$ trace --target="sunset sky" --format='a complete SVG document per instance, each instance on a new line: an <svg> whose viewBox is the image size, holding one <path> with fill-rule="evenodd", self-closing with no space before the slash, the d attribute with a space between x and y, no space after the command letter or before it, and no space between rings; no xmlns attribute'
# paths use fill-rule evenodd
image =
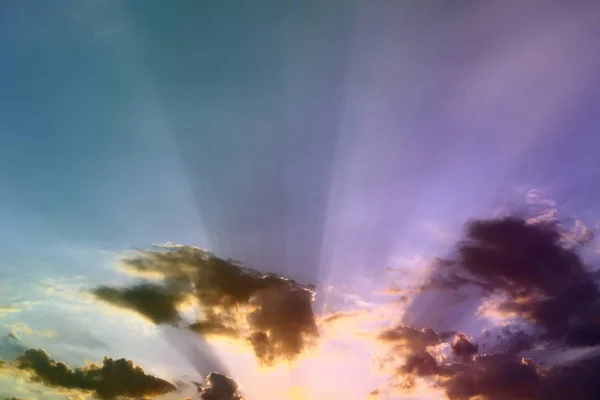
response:
<svg viewBox="0 0 600 400"><path fill-rule="evenodd" d="M45 349L52 359L77 367L102 362L103 356L132 360L148 373L170 382L186 381L182 388L158 398L177 399L195 395L194 382L210 371L209 353L236 379L248 400L367 399L370 392L387 385L389 373L378 364L387 347L377 339L377 331L401 322L446 331L460 330L475 338L499 322L473 315L480 303L459 304L453 312L441 307L444 298L418 293L401 302L384 291L422 282L435 256L449 254L469 218L489 217L518 203L559 210L594 230L600 221L599 196L600 96L600 5L592 0L472 1L364 1L342 0L175 1L9 0L0 4L0 347L0 360L11 361L28 349ZM251 347L240 339L204 338L185 329L154 324L133 311L102 302L89 291L102 285L125 287L138 279L118 262L125 254L167 243L197 246L265 272L280 274L317 287L313 307L320 332L318 344L303 351L291 366L285 363L261 370ZM23 371L0 366L0 398L34 399L92 398L90 393L33 383ZM380 399L439 399L440 391L422 384L410 395L381 391ZM331 321L326 317L344 310L352 316ZM585 254L592 263L597 250Z"/></svg>

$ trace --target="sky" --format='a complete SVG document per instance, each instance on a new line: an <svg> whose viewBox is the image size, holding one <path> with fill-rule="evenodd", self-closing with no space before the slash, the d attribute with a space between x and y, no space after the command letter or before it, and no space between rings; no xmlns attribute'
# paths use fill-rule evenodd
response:
<svg viewBox="0 0 600 400"><path fill-rule="evenodd" d="M3 1L0 12L0 233L0 360L12 360L26 349L44 348L52 358L74 366L101 362L104 356L130 359L150 373L169 381L201 379L190 353L212 354L237 381L248 399L364 399L387 378L375 369L374 353L381 346L348 329L320 326L322 343L292 365L261 369L248 347L222 338L211 341L172 326L157 326L129 310L108 306L87 290L104 285L120 287L137 279L119 269L120 256L164 242L196 246L256 268L318 286L313 306L318 319L338 311L377 309L364 324L387 325L402 321L448 331L467 320L460 329L475 337L486 323L474 321L473 304L442 320L435 302L445 298L420 293L406 305L390 308L381 292L397 284L407 284L429 272L432 258L450 252L467 219L487 216L509 206L534 199L558 209L594 229L599 222L597 200L600 175L596 170L600 97L600 49L593 38L600 36L600 7L593 1L370 1L334 0L229 2L221 1ZM75 394L32 382L13 371L0 378L0 397L64 399ZM188 386L163 398L179 399L195 388ZM389 393L386 398L411 398Z"/></svg>

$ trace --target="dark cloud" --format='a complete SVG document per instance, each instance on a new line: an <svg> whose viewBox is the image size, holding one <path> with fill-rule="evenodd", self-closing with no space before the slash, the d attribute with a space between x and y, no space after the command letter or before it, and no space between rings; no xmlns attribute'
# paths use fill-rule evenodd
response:
<svg viewBox="0 0 600 400"><path fill-rule="evenodd" d="M564 399L585 400L600 399L600 387L597 376L600 365L600 357L585 358L569 364L542 369L534 364L531 359L524 358L520 360L501 355L478 356L473 363L461 365L461 369L446 365L445 374L437 383L445 392L449 400L459 400L475 398L485 400L560 400Z"/></svg>
<svg viewBox="0 0 600 400"><path fill-rule="evenodd" d="M206 378L206 386L199 386L200 400L244 400L244 397L239 392L238 384L231 378L225 375L215 373L211 373Z"/></svg>
<svg viewBox="0 0 600 400"><path fill-rule="evenodd" d="M52 387L90 391L102 399L127 398L143 398L156 396L177 390L174 385L164 380L145 373L143 369L124 359L114 359L106 357L101 365L93 364L84 368L72 369L62 362L57 362L51 359L48 353L43 350L30 349L17 358L16 363L17 368L31 372L33 376L33 380Z"/></svg>
<svg viewBox="0 0 600 400"><path fill-rule="evenodd" d="M408 350L424 350L428 347L434 346L440 344L440 339L437 333L431 328L418 329L408 326L403 326L399 325L392 328L386 329L379 334L378 338L382 341L390 343Z"/></svg>
<svg viewBox="0 0 600 400"><path fill-rule="evenodd" d="M538 365L523 354L547 355L570 348L600 345L600 292L596 282L597 276L579 255L583 246L591 240L591 232L576 225L581 234L576 235L556 220L508 217L496 219L470 221L466 226L465 237L457 243L455 251L447 258L437 260L430 282L423 287L424 292L432 290L444 297L440 304L451 304L451 296L457 293L475 293L484 306L484 310L509 319L507 325L485 333L481 338L483 345L463 333L455 333L447 355L442 343L449 339L449 334L438 334L432 329L400 326L382 331L378 338L389 345L390 355L384 360L396 366L393 384L396 388L411 389L417 380L423 378L432 386L444 392L449 400L477 399L486 400L519 399L523 400L586 399L599 398L597 379L600 357L582 359L567 365L556 366L549 363Z"/></svg>
<svg viewBox="0 0 600 400"><path fill-rule="evenodd" d="M501 299L496 306L497 311L508 314L529 322L540 329L547 339L561 341L570 346L583 346L600 344L600 292L591 272L578 254L579 246L569 245L567 231L555 221L531 222L523 218L508 217L503 219L475 220L467 224L465 239L459 242L453 256L438 263L438 275L433 281L434 285L457 290L468 286L480 288L483 296L496 296Z"/></svg>
<svg viewBox="0 0 600 400"><path fill-rule="evenodd" d="M427 351L419 351L408 355L405 360L404 364L400 366L400 372L403 374L407 374L419 376L430 376L438 374L439 368L436 358Z"/></svg>
<svg viewBox="0 0 600 400"><path fill-rule="evenodd" d="M196 333L203 335L215 335L219 336L232 337L236 338L239 337L239 332L238 330L219 323L220 322L208 321L199 321L189 325L189 329Z"/></svg>
<svg viewBox="0 0 600 400"><path fill-rule="evenodd" d="M490 330L484 330L481 338L484 343L480 348L487 353L500 353L512 357L516 357L520 354L533 348L540 340L539 335L525 332L522 327L515 324L511 324Z"/></svg>
<svg viewBox="0 0 600 400"><path fill-rule="evenodd" d="M598 382L598 371L600 371L600 356L596 355L567 365L563 365L554 368L544 373L542 378L541 391L541 398L544 400L560 400L564 399L575 400L583 400L600 399L600 382Z"/></svg>
<svg viewBox="0 0 600 400"><path fill-rule="evenodd" d="M379 340L391 346L391 351L392 359L397 363L396 356L401 357L400 365L397 369L395 386L405 389L410 389L414 387L416 377L426 377L438 375L439 371L439 367L437 359L432 354L433 348L441 344L442 340L441 336L446 340L446 335L440 335L430 328L418 329L412 327L399 325L392 328L387 329L381 332L378 337Z"/></svg>
<svg viewBox="0 0 600 400"><path fill-rule="evenodd" d="M94 289L93 294L102 300L128 309L135 310L145 317L157 324L177 322L179 315L177 310L177 306L182 300L182 295L172 288L156 284L146 283L136 285L121 289L117 289L109 287L101 287Z"/></svg>
<svg viewBox="0 0 600 400"><path fill-rule="evenodd" d="M174 324L182 321L177 309L179 303L194 298L199 308L198 319L188 328L202 335L215 335L244 338L251 344L258 359L265 364L272 364L282 360L292 360L317 339L318 333L315 314L312 309L314 295L313 288L274 274L268 274L242 267L232 260L225 260L199 248L184 246L173 246L150 251L140 252L124 260L125 268L137 274L150 274L162 276L162 283L144 283L124 288L100 287L93 292L100 299L122 307L135 310L158 324Z"/></svg>
<svg viewBox="0 0 600 400"><path fill-rule="evenodd" d="M539 400L539 378L534 366L526 362L502 358L484 361L487 356L482 356L472 364L467 364L458 372L450 367L446 369L449 379L441 382L440 386L444 389L448 398L452 400L458 400L476 398L490 400L512 399L517 400Z"/></svg>
<svg viewBox="0 0 600 400"><path fill-rule="evenodd" d="M454 341L451 346L452 354L456 357L462 360L468 360L475 355L478 351L478 345L474 343L463 333L458 333L456 336Z"/></svg>
<svg viewBox="0 0 600 400"><path fill-rule="evenodd" d="M395 370L393 386L403 390L411 390L415 385L418 378L425 378L434 387L444 392L449 400L465 400L473 398L492 400L513 399L530 400L539 399L539 382L536 366L528 360L519 360L504 356L477 355L478 347L463 333L454 333L454 340L450 347L458 363L444 356L440 345L451 338L451 334L439 334L432 330L399 326L382 332L378 339L391 345L391 361L396 363L401 359L399 366Z"/></svg>

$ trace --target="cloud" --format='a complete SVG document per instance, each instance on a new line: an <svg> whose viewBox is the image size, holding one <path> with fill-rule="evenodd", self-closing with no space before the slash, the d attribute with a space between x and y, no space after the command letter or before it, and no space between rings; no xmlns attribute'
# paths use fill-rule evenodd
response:
<svg viewBox="0 0 600 400"><path fill-rule="evenodd" d="M452 369L452 366L448 366L445 371L449 377L447 381L443 381L439 384L444 388L447 396L450 400L470 399L477 396L482 399L497 400L504 399L535 400L539 399L539 378L536 371L535 366L531 365L528 360L501 359L487 359L494 356L483 356L476 358L474 364L461 365L457 368Z"/></svg>
<svg viewBox="0 0 600 400"><path fill-rule="evenodd" d="M437 260L430 280L422 290L441 289L440 296L449 296L462 291L477 292L487 312L492 310L496 316L511 316L497 332L488 332L479 339L472 338L461 332L438 333L432 329L400 325L382 331L377 338L388 346L389 354L383 359L384 365L393 365L392 388L408 391L414 388L419 379L426 380L430 386L442 392L450 400L472 399L489 400L514 399L529 400L569 398L586 399L599 397L593 371L600 367L600 357L586 357L566 365L556 365L549 362L539 364L524 355L547 357L557 351L600 345L600 294L592 271L578 254L592 234L577 221L571 230L556 219L530 219L511 216L495 219L473 220L466 224L465 234L449 257ZM482 347L477 340L489 341ZM486 354L479 353L484 346Z"/></svg>
<svg viewBox="0 0 600 400"><path fill-rule="evenodd" d="M441 340L437 333L431 328L417 329L412 327L399 325L393 328L386 329L379 334L379 339L384 342L395 344L395 347L404 349L408 351L420 351L436 345L440 344Z"/></svg>
<svg viewBox="0 0 600 400"><path fill-rule="evenodd" d="M216 322L210 321L199 321L190 325L189 329L196 333L200 334L204 336L209 336L213 335L217 336L237 338L239 334L239 330Z"/></svg>
<svg viewBox="0 0 600 400"><path fill-rule="evenodd" d="M399 325L392 328L385 329L378 335L378 339L382 342L390 346L390 352L387 359L383 362L392 363L399 366L395 367L394 386L399 387L405 390L411 390L415 388L416 381L415 377L422 377L438 375L438 362L434 355L437 353L436 349L442 342L442 338L447 338L445 334L441 335L429 328L419 329L412 327Z"/></svg>
<svg viewBox="0 0 600 400"><path fill-rule="evenodd" d="M9 314L18 313L22 311L21 309L15 307L7 306L0 306L0 317L2 317Z"/></svg>
<svg viewBox="0 0 600 400"><path fill-rule="evenodd" d="M144 283L121 289L117 289L105 286L99 287L93 290L93 294L98 298L109 303L128 309L136 311L156 324L169 323L174 323L180 318L177 309L178 303L182 301L183 296L172 288L162 286L158 284L148 283Z"/></svg>
<svg viewBox="0 0 600 400"><path fill-rule="evenodd" d="M92 291L98 298L114 305L134 310L158 324L171 324L181 326L185 320L177 309L192 296L199 309L194 321L189 325L189 329L204 336L226 336L246 339L252 347L259 361L268 366L283 360L293 360L317 340L318 334L316 317L312 309L314 294L312 288L275 274L264 273L240 266L232 260L225 260L197 247L171 245L157 250L139 252L123 260L122 267L137 276L161 276L161 281L147 282L124 288L100 287Z"/></svg>
<svg viewBox="0 0 600 400"><path fill-rule="evenodd" d="M418 379L426 379L429 385L441 391L451 400L458 400L475 398L492 400L509 399L533 400L538 399L539 385L536 367L529 362L502 356L477 355L478 347L463 333L438 333L431 329L420 329L404 326L398 326L382 332L378 339L390 345L390 356L385 362L398 365L394 370L392 386L397 390L411 392L417 385ZM453 358L444 355L445 342L454 336L454 341L450 346Z"/></svg>
<svg viewBox="0 0 600 400"><path fill-rule="evenodd" d="M432 354L436 353L435 348L442 343L439 335L433 330L428 328L418 329L407 326L398 325L392 328L386 329L379 334L378 339L391 347L391 358L388 360L393 360L394 364L399 364L397 371L407 379L400 385L407 389L414 387L414 379L412 379L412 375L426 376L436 372L428 370L431 368L436 368L437 362ZM400 356L400 361L396 358Z"/></svg>
<svg viewBox="0 0 600 400"><path fill-rule="evenodd" d="M340 311L331 313L320 318L319 323L324 325L328 325L336 323L340 321L354 318L362 316L361 315L365 311L354 310L349 311Z"/></svg>
<svg viewBox="0 0 600 400"><path fill-rule="evenodd" d="M541 398L545 400L554 400L569 399L578 400L595 399L600 398L600 385L598 385L598 372L600 369L600 356L596 356L553 368L543 376L541 387Z"/></svg>
<svg viewBox="0 0 600 400"><path fill-rule="evenodd" d="M10 329L9 335L14 338L18 338L22 335L31 336L33 335L41 337L50 338L57 336L57 332L50 330L35 330L31 329L28 325L23 322L20 322L9 325Z"/></svg>
<svg viewBox="0 0 600 400"><path fill-rule="evenodd" d="M218 373L211 373L206 378L206 386L199 386L200 400L244 400L244 398L238 391L238 385L232 378Z"/></svg>
<svg viewBox="0 0 600 400"><path fill-rule="evenodd" d="M468 360L475 355L478 351L478 345L474 343L463 333L458 333L454 341L451 346L452 354L456 357L460 359L464 359Z"/></svg>
<svg viewBox="0 0 600 400"><path fill-rule="evenodd" d="M500 299L496 310L528 322L537 328L544 339L558 341L571 346L600 345L600 292L591 272L578 254L579 247L566 245L565 237L571 239L566 229L555 221L528 223L525 218L507 217L502 219L474 220L468 223L464 240L459 242L454 255L438 263L438 275L434 280L435 285L450 289L457 290L468 286L478 288L484 298L496 297Z"/></svg>
<svg viewBox="0 0 600 400"><path fill-rule="evenodd" d="M17 369L30 372L32 380L54 388L69 389L88 391L103 399L126 398L142 398L151 397L175 391L176 387L172 384L159 378L146 374L142 368L134 365L132 361L121 359L104 358L102 365L93 364L82 368L72 369L62 362L57 362L51 359L48 353L41 349L29 349L19 356L14 364Z"/></svg>

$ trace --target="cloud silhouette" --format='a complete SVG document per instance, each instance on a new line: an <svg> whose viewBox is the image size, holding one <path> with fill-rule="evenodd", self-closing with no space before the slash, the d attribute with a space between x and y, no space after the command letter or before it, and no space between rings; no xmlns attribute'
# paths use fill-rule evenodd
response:
<svg viewBox="0 0 600 400"><path fill-rule="evenodd" d="M128 398L146 398L168 393L177 390L174 385L164 380L145 373L142 368L134 365L132 361L121 359L104 358L102 365L93 364L83 368L72 369L63 363L52 360L47 352L41 349L29 349L17 358L15 365L20 370L29 371L32 375L32 380L52 387L67 389L74 389L92 392L101 399Z"/></svg>
<svg viewBox="0 0 600 400"><path fill-rule="evenodd" d="M528 358L517 358L505 353L489 354L476 354L477 346L463 334L457 334L451 350L456 356L457 348L460 356L457 361L434 355L440 350L435 348L441 344L435 337L445 337L427 329L419 330L405 327L401 329L396 328L393 343L402 345L402 349L394 346L393 351L396 356L404 350L403 361L395 370L393 385L398 389L407 390L413 389L417 378L424 378L432 386L444 392L448 400L463 400L467 399L496 400L514 399L525 400L554 400L563 399L588 400L600 397L600 389L597 383L597 372L600 367L600 356L586 358L564 365L542 368ZM389 343L390 331L379 338Z"/></svg>
<svg viewBox="0 0 600 400"><path fill-rule="evenodd" d="M399 362L400 364L396 369L395 386L408 390L414 388L417 377L423 377L434 376L438 374L438 363L434 355L437 351L433 350L442 343L442 338L434 330L429 328L419 329L407 326L398 325L392 328L386 329L379 334L378 339L391 347L390 355L392 360L395 364ZM400 356L400 360L396 359Z"/></svg>
<svg viewBox="0 0 600 400"><path fill-rule="evenodd" d="M472 342L466 334L462 333L458 333L456 336L454 341L451 346L452 354L459 359L465 360L464 359L468 360L475 355L478 351L478 345Z"/></svg>
<svg viewBox="0 0 600 400"><path fill-rule="evenodd" d="M598 383L598 372L600 369L600 356L596 355L576 362L554 368L546 373L543 377L541 387L541 398L544 400L557 400L564 399L581 400L596 399L600 398L600 386Z"/></svg>
<svg viewBox="0 0 600 400"><path fill-rule="evenodd" d="M244 400L244 398L238 391L238 385L232 378L218 373L211 373L206 378L206 386L198 386L201 400Z"/></svg>
<svg viewBox="0 0 600 400"><path fill-rule="evenodd" d="M243 267L231 260L222 259L207 251L194 247L173 245L155 250L138 252L133 256L123 260L124 269L138 276L161 277L159 282L147 282L124 288L100 287L93 291L97 298L121 307L134 310L158 324L181 324L183 320L178 311L178 306L192 298L199 307L197 320L189 325L189 329L204 336L216 335L243 338L251 344L260 363L270 365L283 360L293 360L318 339L316 316L312 309L314 294L312 288L275 274L263 273L253 269Z"/></svg>
<svg viewBox="0 0 600 400"><path fill-rule="evenodd" d="M492 400L508 399L531 400L539 400L539 379L535 366L526 359L520 360L484 355L475 358L473 363L445 367L444 371L448 380L440 382L440 386L444 388L449 399L454 400L477 398Z"/></svg>
<svg viewBox="0 0 600 400"><path fill-rule="evenodd" d="M431 329L418 329L402 326L386 330L379 335L379 340L391 345L389 361L398 366L394 368L393 387L407 391L414 389L418 378L426 378L430 385L443 391L449 400L459 400L475 398L482 399L516 399L529 400L538 399L539 383L536 366L531 363L504 356L477 355L477 346L463 333L438 333ZM454 335L454 341L451 346L451 350L456 360L443 355L443 345Z"/></svg>
<svg viewBox="0 0 600 400"><path fill-rule="evenodd" d="M455 252L449 257L437 260L431 280L422 289L445 289L441 294L450 296L456 291L476 289L487 307L502 315L510 315L511 319L497 334L487 334L481 339L493 339L485 354L479 354L480 346L464 333L439 333L429 328L418 329L401 325L381 331L378 338L389 346L389 357L384 361L395 363L393 387L408 390L414 388L417 379L423 378L432 386L444 392L449 400L458 400L475 398L485 400L515 399L530 400L567 398L591 399L599 396L594 372L600 365L600 357L586 357L566 365L536 364L532 359L522 356L526 352L538 355L543 347L548 355L554 350L561 350L600 345L600 293L595 280L597 275L584 262L579 253L582 247L591 237L589 230L583 230L585 237L578 238L556 220L532 219L506 217L496 219L474 220L467 223L464 238L457 243ZM443 345L452 335L454 339L449 346Z"/></svg>
<svg viewBox="0 0 600 400"><path fill-rule="evenodd" d="M176 322L179 317L177 306L182 300L181 294L171 288L151 283L143 283L129 287L120 289L103 286L93 290L94 295L100 299L118 306L136 311L145 317L157 324Z"/></svg>
<svg viewBox="0 0 600 400"><path fill-rule="evenodd" d="M438 263L439 276L434 280L436 285L456 290L468 286L479 288L484 297L498 297L496 311L516 317L533 324L540 332L544 339L562 342L570 346L587 346L600 344L600 292L589 267L582 260L578 252L579 246L568 246L566 230L555 221L529 222L525 218L508 217L499 219L470 221L467 226L465 239L458 243L455 255Z"/></svg>

